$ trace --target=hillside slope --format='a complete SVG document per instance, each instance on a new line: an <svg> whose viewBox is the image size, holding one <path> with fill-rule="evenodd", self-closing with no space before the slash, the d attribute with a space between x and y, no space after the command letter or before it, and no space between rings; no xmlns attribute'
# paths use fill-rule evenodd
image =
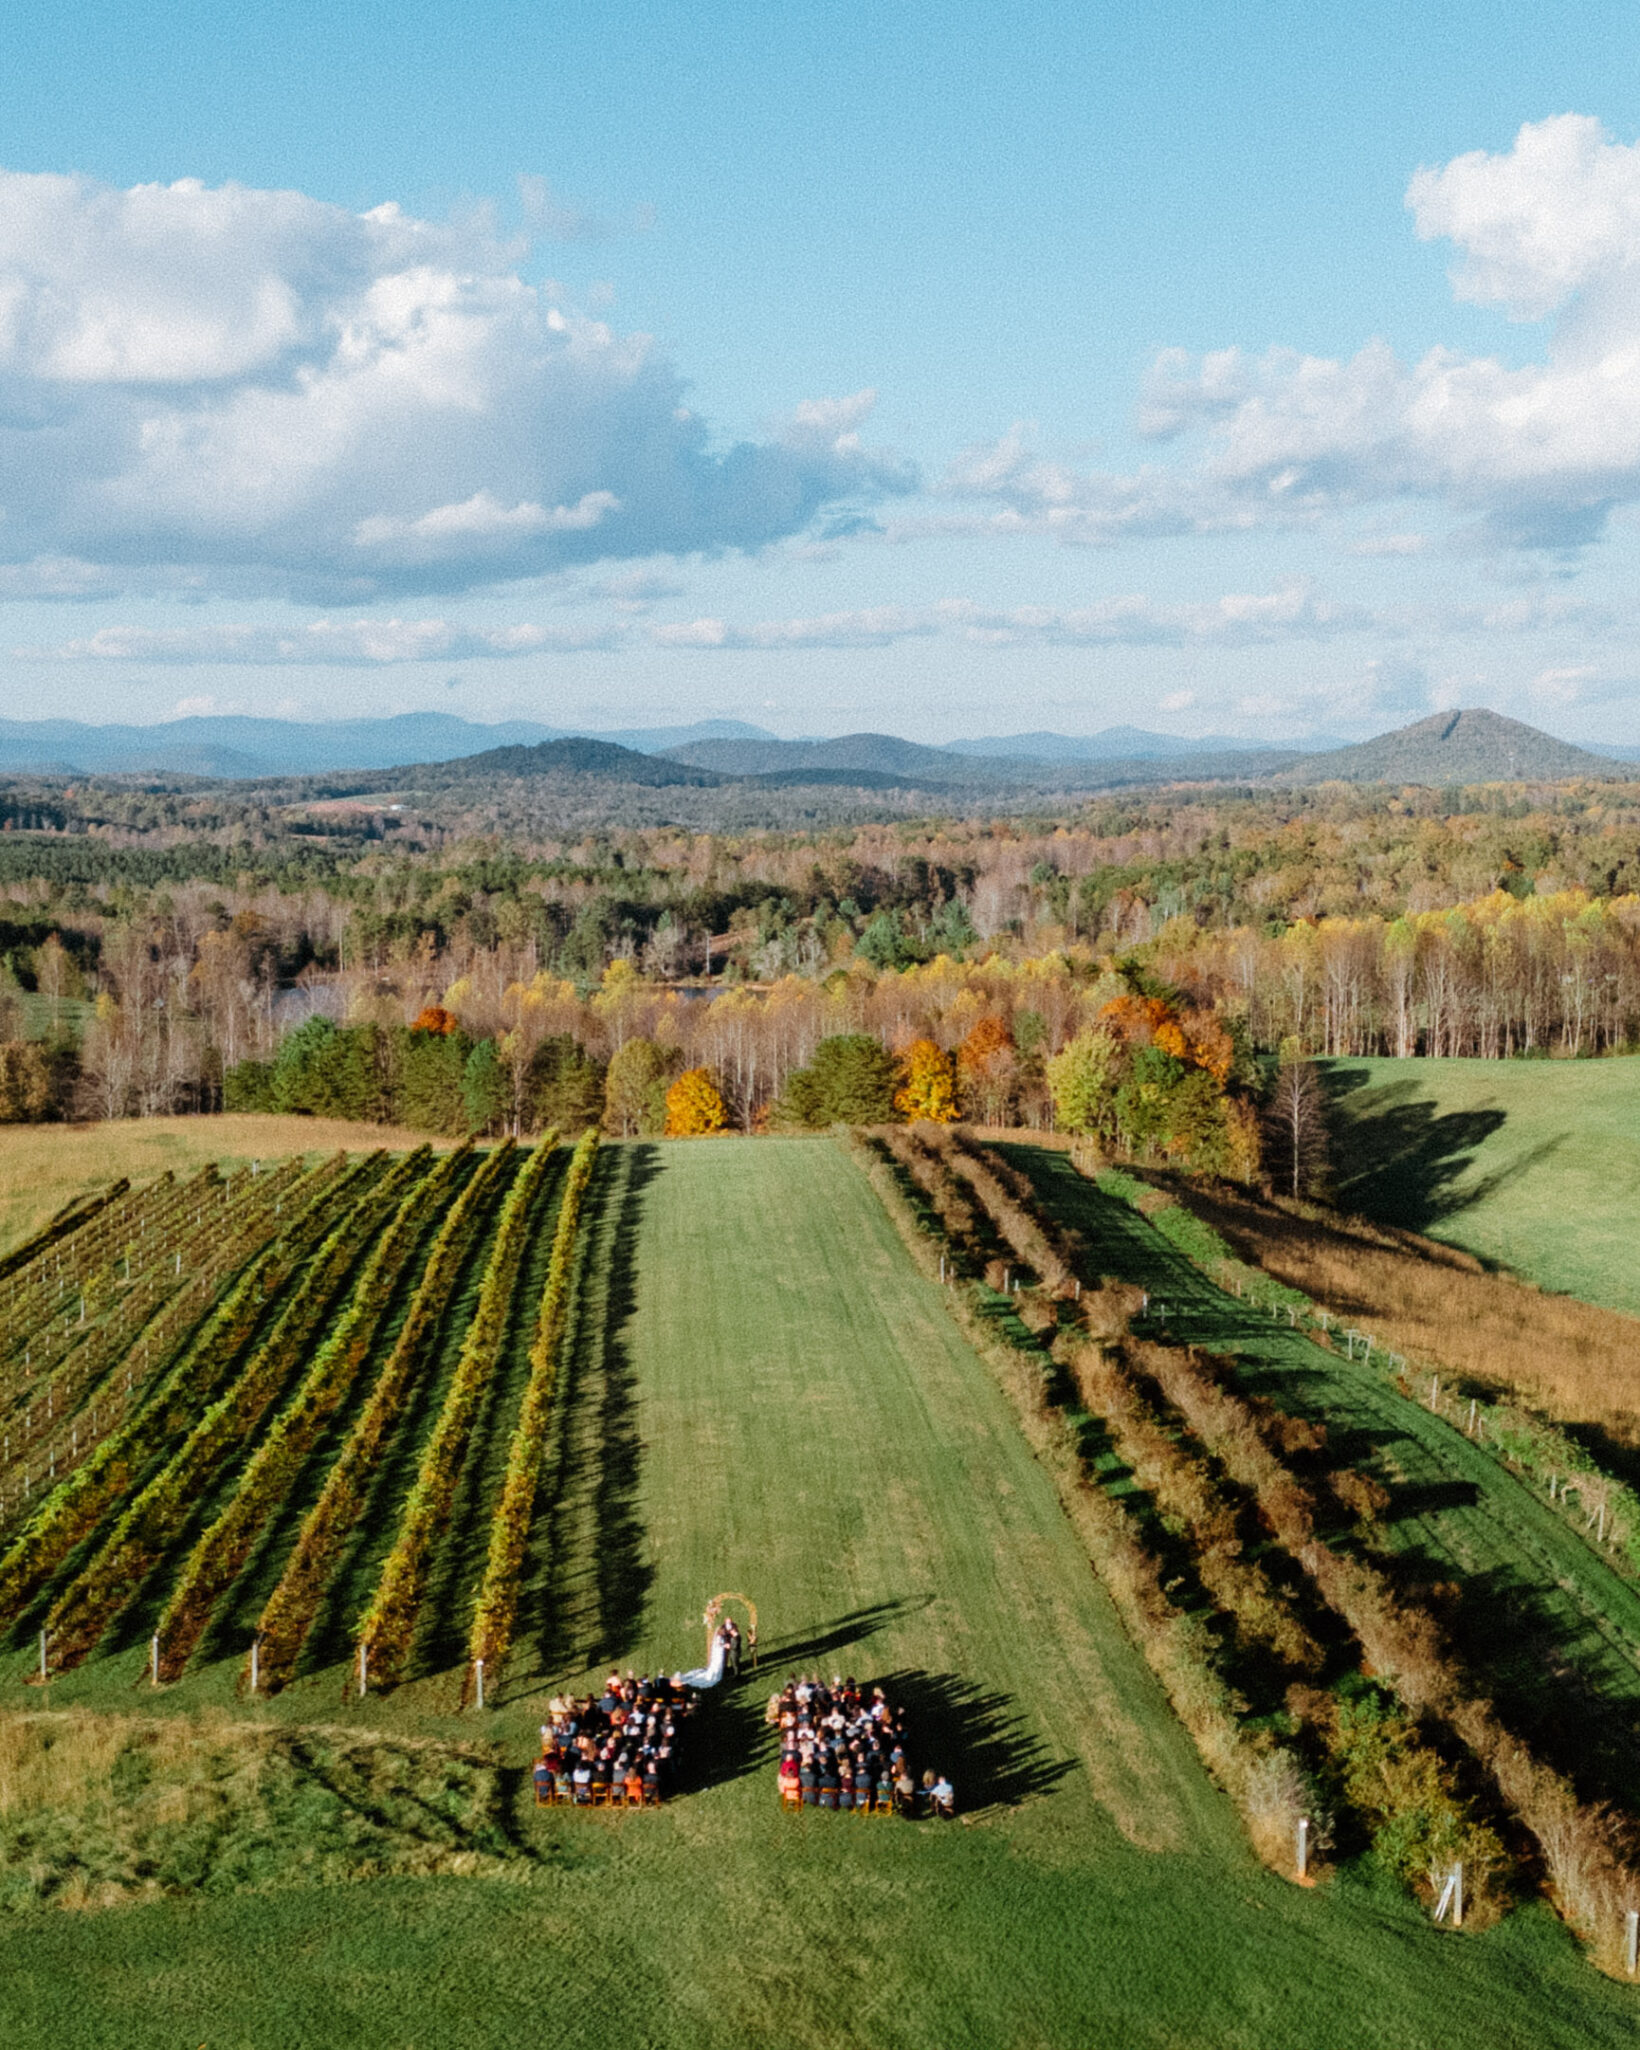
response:
<svg viewBox="0 0 1640 2050"><path fill-rule="evenodd" d="M1382 1058L1327 1062L1333 1094L1333 1180L1341 1207L1415 1229L1498 1262L1542 1286L1640 1315L1640 1273L1633 1252L1640 1235L1640 1060L1561 1061L1401 1060Z"/></svg>
<svg viewBox="0 0 1640 2050"><path fill-rule="evenodd" d="M1481 708L1438 714L1372 740L1326 753L1310 755L1281 774L1278 781L1306 785L1330 781L1403 783L1438 786L1507 781L1537 781L1595 777L1613 779L1623 773L1608 761L1520 722Z"/></svg>

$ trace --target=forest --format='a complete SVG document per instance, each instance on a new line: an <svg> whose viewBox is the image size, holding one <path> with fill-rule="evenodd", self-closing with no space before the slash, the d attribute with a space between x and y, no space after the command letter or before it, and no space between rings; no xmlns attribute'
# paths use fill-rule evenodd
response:
<svg viewBox="0 0 1640 2050"><path fill-rule="evenodd" d="M0 787L0 1120L104 1117L266 1107L404 1120L427 1130L662 1129L673 1082L703 1072L717 1102L699 1098L710 1128L760 1129L800 1116L788 1087L827 1039L869 1037L898 1065L877 1083L888 1103L909 1085L912 1048L943 1060L951 1102L989 1122L1064 1123L1052 1067L1077 1040L1108 1041L1106 1123L1134 1060L1175 1060L1163 1094L1214 1070L1221 1089L1258 1093L1261 1055L1591 1056L1640 1046L1640 787L1607 783L1427 790L1350 787L1152 790L1078 803L1036 816L884 820L799 831L697 832L677 827L473 833L460 816L278 789L16 781ZM1209 1022L1235 1053L1204 1065L1188 1053ZM1178 1049L1145 1050L1168 1021L1183 1026ZM1160 1005L1150 1024L1112 1005Z"/></svg>

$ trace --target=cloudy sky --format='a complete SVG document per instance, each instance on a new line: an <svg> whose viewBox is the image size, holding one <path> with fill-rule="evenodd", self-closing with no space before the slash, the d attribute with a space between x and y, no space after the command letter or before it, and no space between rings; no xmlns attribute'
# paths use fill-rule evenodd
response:
<svg viewBox="0 0 1640 2050"><path fill-rule="evenodd" d="M599 728L733 715L790 735L876 728L929 739L1134 722L1182 735L1362 735L1450 705L1486 704L1582 740L1640 740L1640 24L1633 6L1200 4L722 4L722 0L217 5L43 0L12 19L0 92L0 716L156 720L205 709L330 718L422 708Z"/></svg>

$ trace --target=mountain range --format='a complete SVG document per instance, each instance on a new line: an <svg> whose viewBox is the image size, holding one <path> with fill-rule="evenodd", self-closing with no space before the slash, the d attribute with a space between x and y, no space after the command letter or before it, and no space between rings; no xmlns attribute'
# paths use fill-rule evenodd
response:
<svg viewBox="0 0 1640 2050"><path fill-rule="evenodd" d="M723 720L591 734L520 720L488 725L437 712L341 722L301 722L230 715L191 717L152 726L92 725L68 720L0 721L0 774L188 776L223 781L345 775L445 786L474 777L570 776L657 786L743 784L913 790L935 796L974 797L984 790L1067 792L1175 782L1374 782L1435 784L1621 777L1621 748L1583 749L1488 710L1443 712L1392 733L1353 745L1257 747L1221 734L1185 741L1126 725L1081 738L1040 731L929 746L892 735L861 733L830 739L783 740L748 722Z"/></svg>

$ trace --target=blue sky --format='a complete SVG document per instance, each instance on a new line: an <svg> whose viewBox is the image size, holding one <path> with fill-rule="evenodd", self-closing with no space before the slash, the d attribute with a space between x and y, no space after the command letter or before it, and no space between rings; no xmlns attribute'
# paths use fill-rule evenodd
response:
<svg viewBox="0 0 1640 2050"><path fill-rule="evenodd" d="M1640 20L1630 8L1189 6L620 6L33 7L9 27L0 140L0 713L151 720L193 707L324 716L420 708L612 726L731 714L789 733L878 728L929 737L1128 723L1264 737L1376 731L1447 704L1485 703L1581 739L1640 739L1635 513L1640 494Z"/></svg>

